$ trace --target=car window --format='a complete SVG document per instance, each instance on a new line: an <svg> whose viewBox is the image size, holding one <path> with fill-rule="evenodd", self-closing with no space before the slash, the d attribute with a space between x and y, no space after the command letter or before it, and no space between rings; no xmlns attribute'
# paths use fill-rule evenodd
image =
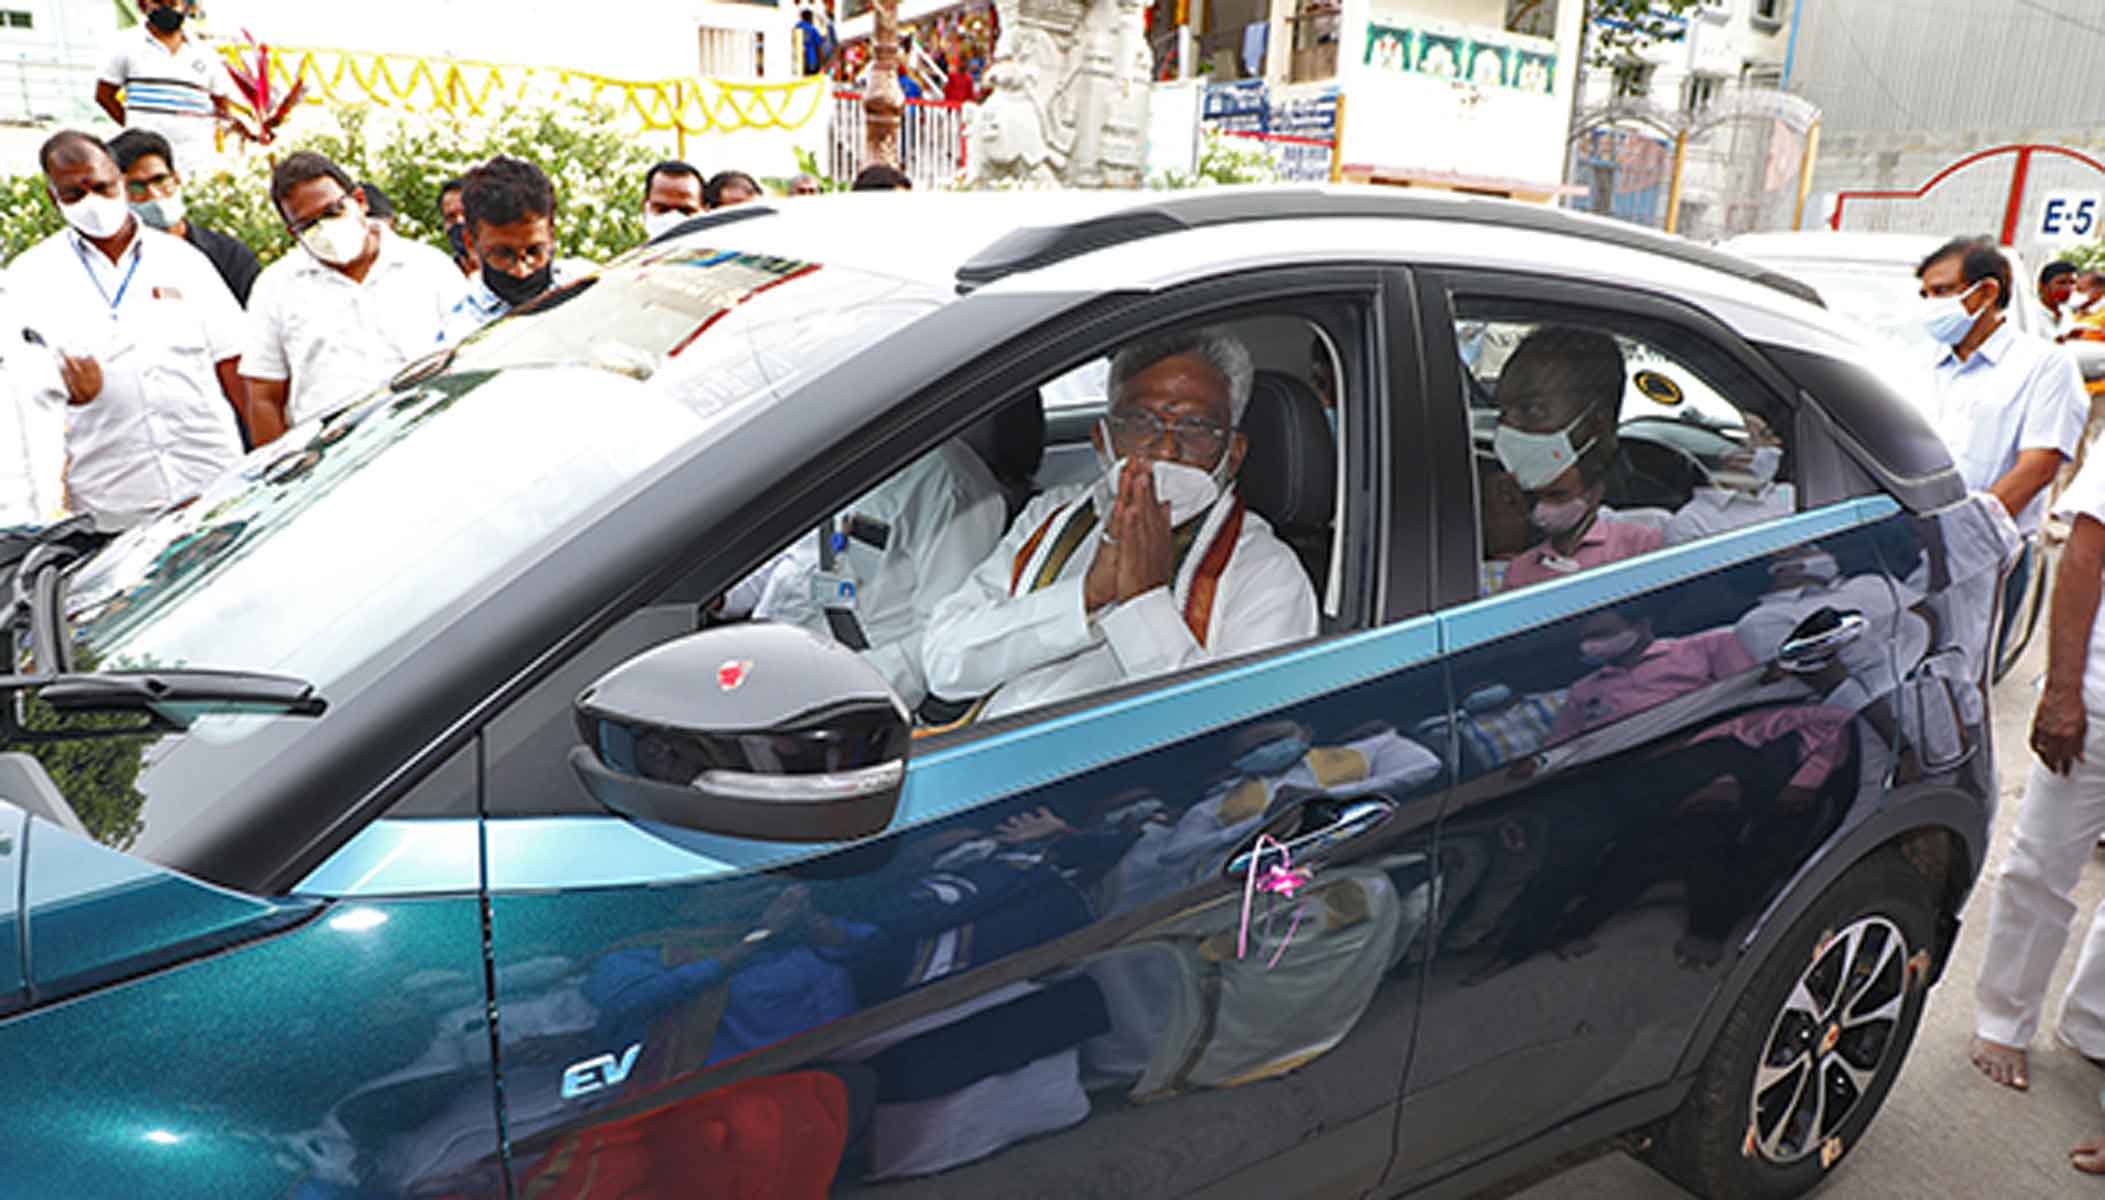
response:
<svg viewBox="0 0 2105 1200"><path fill-rule="evenodd" d="M1106 355L1047 377L959 436L934 447L775 552L760 568L700 603L661 602L632 614L490 723L486 739L489 812L518 815L598 811L562 764L577 738L570 703L595 677L637 652L707 625L748 619L789 622L857 649L885 677L925 734L976 726L1242 654L1288 645L1344 625L1344 577L1337 423L1340 331L1324 333L1302 317L1263 316L1133 340L1124 359ZM1176 453L1187 461L1162 472L1168 524L1133 534L1135 543L1157 534L1154 574L1108 575L1093 607L1089 572L1107 547L1098 505L1119 505L1095 439L1100 430L1137 455ZM1062 424L1053 410L1053 388L1106 387L1116 371L1131 402L1108 406L1099 390L1099 418ZM1201 403L1212 363L1225 363L1250 394L1234 430Z"/></svg>
<svg viewBox="0 0 2105 1200"><path fill-rule="evenodd" d="M1479 595L1508 590L1789 515L1797 505L1789 447L1790 423L1769 391L1703 337L1673 326L1611 312L1461 296L1454 297L1457 339L1475 448L1482 564Z"/></svg>

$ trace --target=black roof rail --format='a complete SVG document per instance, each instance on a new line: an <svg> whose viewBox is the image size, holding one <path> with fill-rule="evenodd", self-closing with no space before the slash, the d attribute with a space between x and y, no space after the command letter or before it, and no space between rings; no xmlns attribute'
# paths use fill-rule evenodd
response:
<svg viewBox="0 0 2105 1200"><path fill-rule="evenodd" d="M649 240L646 244L656 244L689 233L773 214L777 211L774 205L765 201L750 201L745 203L709 211L695 215Z"/></svg>
<svg viewBox="0 0 2105 1200"><path fill-rule="evenodd" d="M1819 294L1801 281L1729 254L1651 230L1608 219L1590 219L1544 206L1488 198L1414 195L1404 190L1367 188L1344 191L1303 188L1273 189L1255 188L1166 197L1067 225L1024 227L1012 231L967 260L956 272L958 290L963 294L1007 276L1040 268L1094 251L1174 232L1261 221L1330 218L1369 218L1456 222L1577 237L1660 255L1725 273L1824 307Z"/></svg>

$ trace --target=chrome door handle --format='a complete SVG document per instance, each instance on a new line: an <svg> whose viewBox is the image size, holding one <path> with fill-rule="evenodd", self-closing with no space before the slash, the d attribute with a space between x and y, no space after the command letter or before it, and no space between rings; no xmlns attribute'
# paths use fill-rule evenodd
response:
<svg viewBox="0 0 2105 1200"><path fill-rule="evenodd" d="M1798 673L1817 671L1827 665L1841 649L1857 640L1868 627L1868 621L1859 611L1836 611L1835 624L1814 632L1802 634L1795 632L1782 643L1776 654L1777 665L1784 671Z"/></svg>
<svg viewBox="0 0 2105 1200"><path fill-rule="evenodd" d="M1370 832L1386 821L1397 807L1386 799L1360 798L1349 802L1334 822L1285 843L1283 848L1268 846L1264 853L1267 858L1276 857L1298 864L1322 854L1336 845ZM1229 861L1224 873L1239 877L1249 871L1255 851L1245 851Z"/></svg>

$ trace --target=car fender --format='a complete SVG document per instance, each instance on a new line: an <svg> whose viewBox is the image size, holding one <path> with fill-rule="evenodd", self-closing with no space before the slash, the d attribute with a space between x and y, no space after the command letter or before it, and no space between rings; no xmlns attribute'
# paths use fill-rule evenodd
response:
<svg viewBox="0 0 2105 1200"><path fill-rule="evenodd" d="M1934 832L1956 836L1962 860L1948 864L1946 894L1938 899L1948 932L1922 985L1934 985L1956 933L1957 915L1985 858L1990 838L1992 809L1982 798L1954 785L1925 783L1895 790L1865 819L1831 837L1787 884L1743 939L1726 982L1719 988L1692 1034L1675 1072L1678 1078L1698 1071L1726 1020L1761 969L1795 923L1842 876L1872 854L1917 835Z"/></svg>

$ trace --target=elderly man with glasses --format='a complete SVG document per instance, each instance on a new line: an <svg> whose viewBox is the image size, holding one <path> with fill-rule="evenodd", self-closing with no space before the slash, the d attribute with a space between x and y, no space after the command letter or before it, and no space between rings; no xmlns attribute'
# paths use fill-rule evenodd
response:
<svg viewBox="0 0 2105 1200"><path fill-rule="evenodd" d="M1105 473L1094 482L1051 489L1033 500L960 589L938 604L922 639L923 664L930 694L947 702L971 704L971 719L987 719L1315 635L1319 618L1313 587L1295 555L1237 495L1235 479L1248 445L1236 427L1250 398L1255 370L1246 347L1220 329L1201 329L1148 338L1118 353L1111 366L1109 412L1092 436Z"/></svg>

